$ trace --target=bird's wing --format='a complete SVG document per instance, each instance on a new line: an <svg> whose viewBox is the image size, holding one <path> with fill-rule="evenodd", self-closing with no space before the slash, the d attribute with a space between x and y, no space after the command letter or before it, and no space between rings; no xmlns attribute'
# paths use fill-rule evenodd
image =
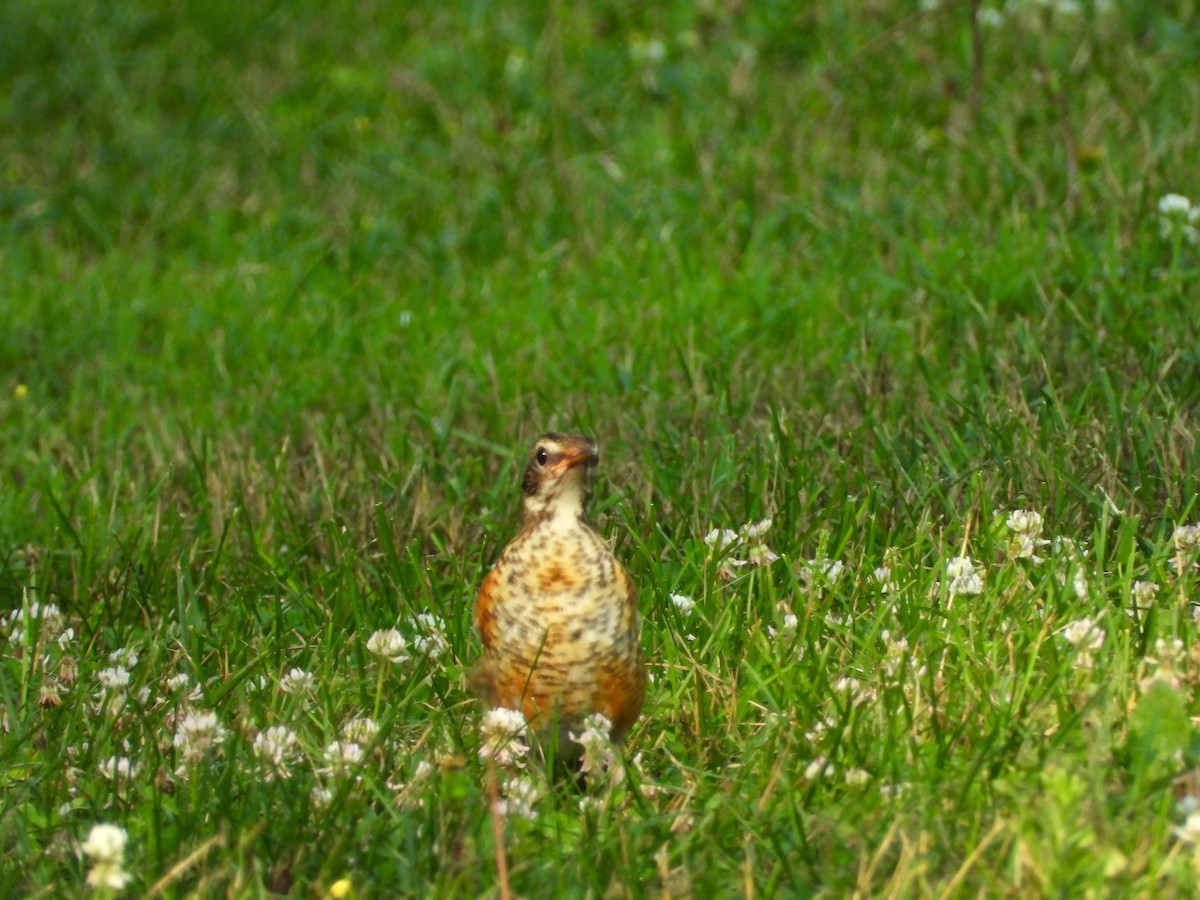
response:
<svg viewBox="0 0 1200 900"><path fill-rule="evenodd" d="M475 622L480 634L485 650L489 650L494 646L496 638L496 617L494 608L499 596L501 582L497 571L494 567L483 580L475 603Z"/></svg>

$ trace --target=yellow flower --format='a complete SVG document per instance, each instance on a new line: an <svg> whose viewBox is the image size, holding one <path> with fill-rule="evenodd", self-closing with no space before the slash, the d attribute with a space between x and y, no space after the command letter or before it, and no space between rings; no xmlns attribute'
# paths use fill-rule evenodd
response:
<svg viewBox="0 0 1200 900"><path fill-rule="evenodd" d="M342 900L342 898L348 898L353 896L353 887L350 878L341 878L333 883L329 888L326 896L332 900Z"/></svg>
<svg viewBox="0 0 1200 900"><path fill-rule="evenodd" d="M14 400L21 400L27 396L29 389L27 385L23 383L18 383L14 389L12 395Z"/></svg>

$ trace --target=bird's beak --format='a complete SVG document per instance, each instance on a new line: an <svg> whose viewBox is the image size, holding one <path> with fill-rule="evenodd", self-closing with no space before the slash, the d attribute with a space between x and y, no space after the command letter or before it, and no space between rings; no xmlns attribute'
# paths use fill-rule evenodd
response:
<svg viewBox="0 0 1200 900"><path fill-rule="evenodd" d="M595 466L599 460L599 455L595 445L590 443L579 447L569 454L564 455L559 462L559 468L568 469L578 466Z"/></svg>

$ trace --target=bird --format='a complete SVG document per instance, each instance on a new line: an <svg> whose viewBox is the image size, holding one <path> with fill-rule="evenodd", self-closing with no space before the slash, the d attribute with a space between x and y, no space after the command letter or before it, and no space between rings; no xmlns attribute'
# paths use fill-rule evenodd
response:
<svg viewBox="0 0 1200 900"><path fill-rule="evenodd" d="M642 711L647 689L636 591L628 573L586 517L592 479L600 458L594 440L582 435L551 432L539 437L531 449L521 482L523 508L520 528L483 580L475 604L475 622L484 646L482 657L472 676L472 685L486 708L519 709L542 748L549 742L560 759L568 759L579 749L571 744L571 734L583 731L583 720L598 712L611 723L610 740L619 744Z"/></svg>

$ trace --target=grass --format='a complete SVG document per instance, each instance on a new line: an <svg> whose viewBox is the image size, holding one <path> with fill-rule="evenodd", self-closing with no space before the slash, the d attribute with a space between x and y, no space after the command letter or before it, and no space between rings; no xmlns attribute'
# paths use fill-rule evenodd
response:
<svg viewBox="0 0 1200 900"><path fill-rule="evenodd" d="M604 458L592 514L639 584L652 690L627 745L632 780L578 789L526 768L539 799L503 821L511 888L517 896L1192 894L1198 886L1195 848L1175 834L1199 796L1193 551L1175 549L1175 526L1197 521L1198 245L1160 228L1159 197L1200 194L1196 4L1082 3L1078 12L1019 2L973 29L972 4L581 4L187 3L175 5L12 0L0 12L0 587L8 645L0 667L0 893L27 896L84 895L90 863L78 849L96 822L123 826L133 895L338 895L496 895L500 888L479 722L465 679L479 650L469 616L476 586L517 525L519 459L538 432L564 427L597 435ZM704 535L769 517L772 563L733 567ZM288 777L271 777L254 744L271 725L287 725L297 739ZM392 666L367 651L370 635L390 627L433 648ZM181 731L188 712L215 713L225 736L192 761ZM1018 508L1039 512L1046 541L1030 560L1006 518ZM955 593L946 567L965 555L981 570L980 593ZM344 772L327 751L350 727L363 758ZM1087 618L1105 633L1098 649L1066 625Z"/></svg>

